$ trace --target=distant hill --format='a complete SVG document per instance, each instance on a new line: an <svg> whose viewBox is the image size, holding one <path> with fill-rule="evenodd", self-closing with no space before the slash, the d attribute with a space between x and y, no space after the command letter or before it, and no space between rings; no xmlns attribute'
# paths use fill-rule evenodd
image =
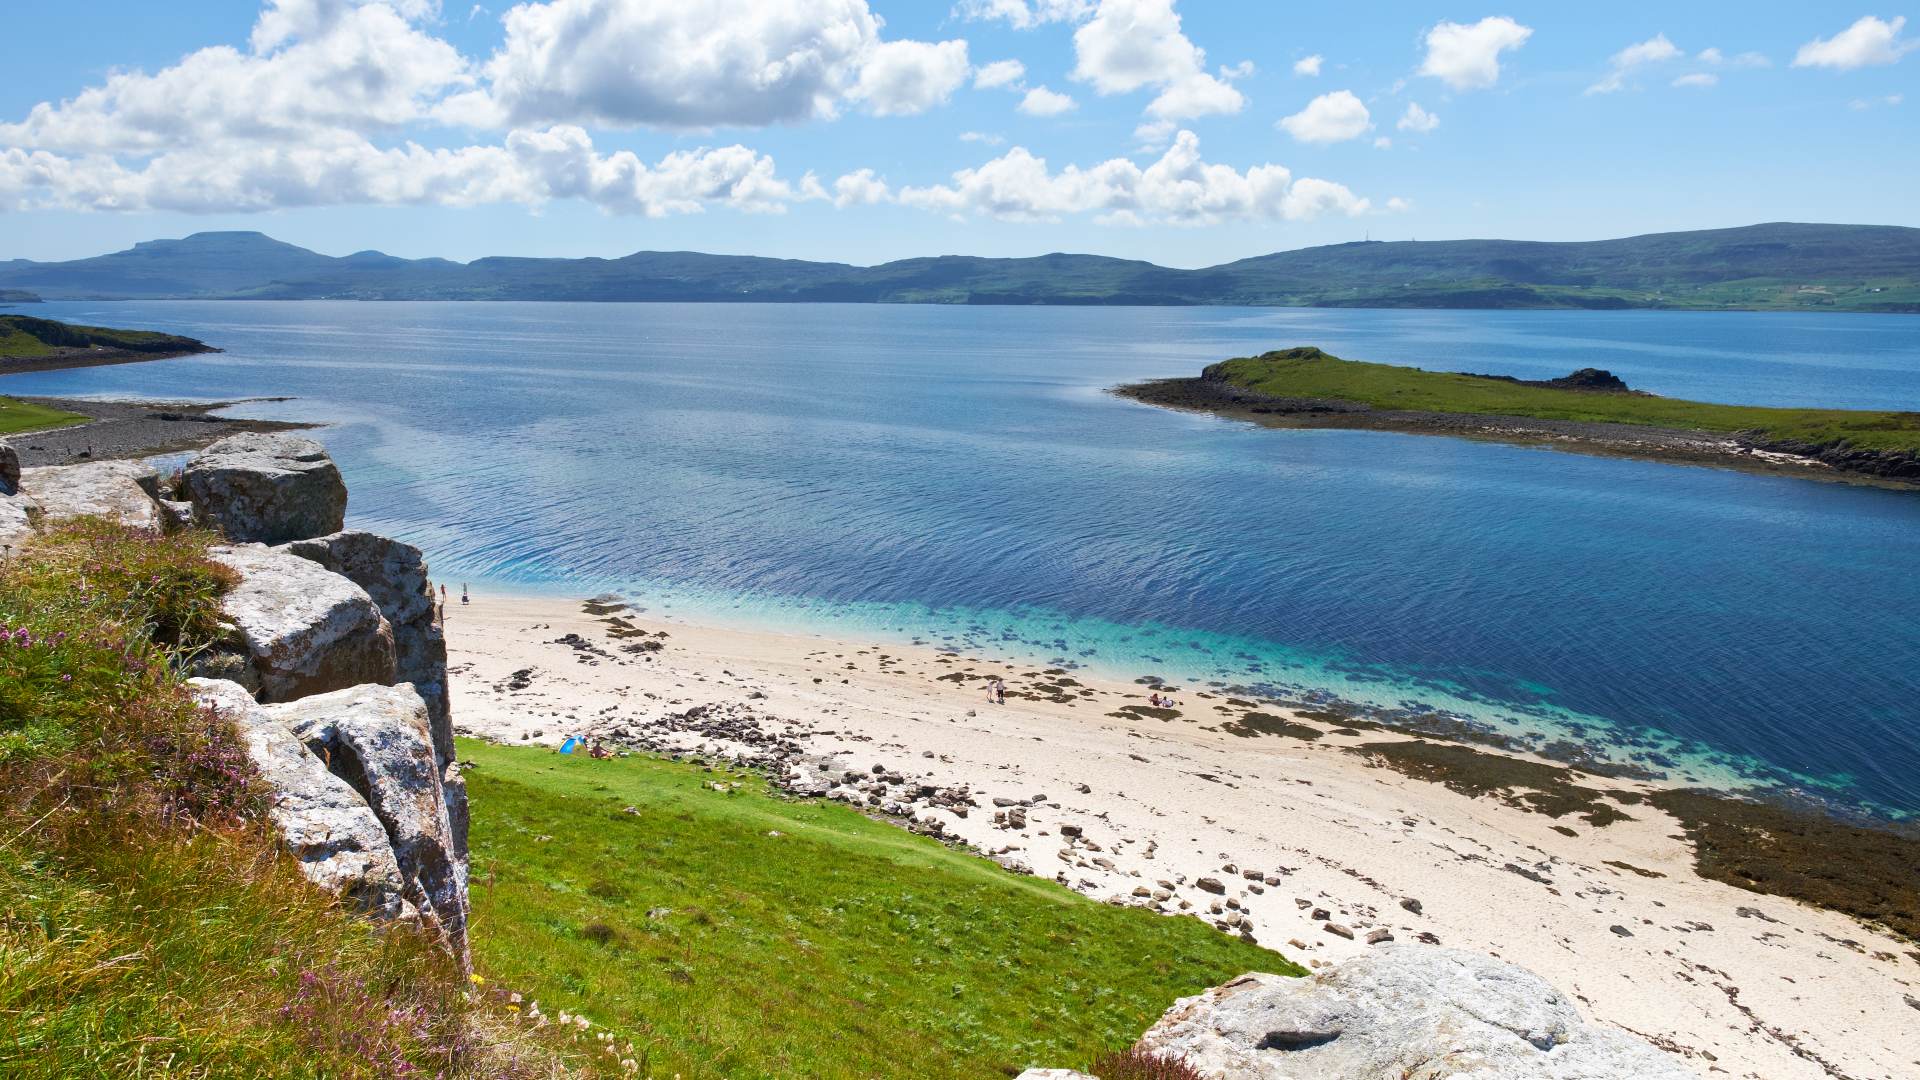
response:
<svg viewBox="0 0 1920 1080"><path fill-rule="evenodd" d="M25 290L7 289L0 289L0 304L35 303L41 302L41 298L36 294Z"/></svg>
<svg viewBox="0 0 1920 1080"><path fill-rule="evenodd" d="M258 299L703 301L1495 308L1663 308L1920 312L1920 228L1777 223L1730 229L1656 234L1613 240L1565 243L1491 240L1353 243L1285 251L1191 271L1093 255L1059 254L1013 259L948 256L910 259L873 266L683 252L639 252L617 259L482 258L465 264L442 259L402 259L371 250L332 258L252 232L214 232L137 244L130 250L67 262L0 261L0 289L27 290L49 299L215 298Z"/></svg>

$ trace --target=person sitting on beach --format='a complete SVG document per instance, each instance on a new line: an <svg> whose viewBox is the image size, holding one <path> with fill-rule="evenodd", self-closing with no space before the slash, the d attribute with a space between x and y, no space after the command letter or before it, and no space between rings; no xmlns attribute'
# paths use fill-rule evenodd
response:
<svg viewBox="0 0 1920 1080"><path fill-rule="evenodd" d="M611 754L598 739L592 741L589 753L590 757L596 759L603 759L611 757Z"/></svg>
<svg viewBox="0 0 1920 1080"><path fill-rule="evenodd" d="M1149 702L1151 706L1157 708L1162 706L1162 699L1157 691L1150 695Z"/></svg>

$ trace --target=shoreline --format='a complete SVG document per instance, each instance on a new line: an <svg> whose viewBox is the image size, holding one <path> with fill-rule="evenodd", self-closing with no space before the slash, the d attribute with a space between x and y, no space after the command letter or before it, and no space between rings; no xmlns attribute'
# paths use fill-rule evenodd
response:
<svg viewBox="0 0 1920 1080"><path fill-rule="evenodd" d="M598 735L622 747L759 763L797 792L841 798L1103 899L1195 914L1313 966L1361 951L1380 933L1491 952L1530 968L1577 997L1594 1017L1648 1038L1700 1068L1759 1078L1893 1075L1920 1059L1920 1030L1904 1013L1920 1006L1920 947L1830 910L1709 880L1698 872L1688 824L1657 804L1659 784L1581 772L1544 758L1410 736L1346 718L1182 686L1171 710L1148 704L1149 685L917 646L698 624L603 604L524 596L482 599L447 611L457 726L463 733L513 743L557 744L565 735ZM988 705L982 686L989 674L1006 679L1008 705Z"/></svg>
<svg viewBox="0 0 1920 1080"><path fill-rule="evenodd" d="M199 347L149 352L129 349L111 348L77 348L64 350L51 356L35 357L20 357L0 359L0 375L33 373L138 363L223 352L220 348L196 342Z"/></svg>
<svg viewBox="0 0 1920 1080"><path fill-rule="evenodd" d="M1336 400L1275 398L1238 389L1206 377L1179 377L1110 387L1111 394L1151 406L1213 415L1274 428L1362 430L1458 438L1555 449L1587 455L1721 468L1763 475L1790 477L1906 491L1920 491L1920 481L1872 473L1800 454L1751 445L1734 436L1626 424L1556 420L1484 414L1377 409L1367 405Z"/></svg>
<svg viewBox="0 0 1920 1080"><path fill-rule="evenodd" d="M25 467L63 465L94 461L141 458L200 449L236 433L312 430L317 424L213 416L215 411L255 401L279 401L285 398L254 398L215 402L184 402L101 400L23 396L19 400L89 417L87 422L15 433L6 438Z"/></svg>

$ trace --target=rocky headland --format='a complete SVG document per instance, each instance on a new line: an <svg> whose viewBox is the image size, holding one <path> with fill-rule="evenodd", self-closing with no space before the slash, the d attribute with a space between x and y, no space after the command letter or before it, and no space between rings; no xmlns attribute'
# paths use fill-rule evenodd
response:
<svg viewBox="0 0 1920 1080"><path fill-rule="evenodd" d="M347 898L377 920L402 920L429 928L463 966L467 957L467 814L448 710L445 640L422 553L410 545L343 527L348 493L337 468L318 443L287 434L245 433L215 443L172 478L134 460L22 468L12 448L0 444L0 558L45 524L98 516L159 533L195 526L224 536L211 557L234 573L234 583L220 601L226 639L195 658L188 672L196 699L237 725L253 767L272 793L270 816L282 842L309 880Z"/></svg>

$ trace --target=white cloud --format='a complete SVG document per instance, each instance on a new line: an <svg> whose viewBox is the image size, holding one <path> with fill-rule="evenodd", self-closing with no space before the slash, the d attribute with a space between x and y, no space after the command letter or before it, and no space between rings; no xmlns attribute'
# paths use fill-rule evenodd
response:
<svg viewBox="0 0 1920 1080"><path fill-rule="evenodd" d="M961 141L965 142L980 143L988 145L999 145L1005 141L1003 135L973 131L965 131L958 136Z"/></svg>
<svg viewBox="0 0 1920 1080"><path fill-rule="evenodd" d="M1135 127L1133 134L1138 144L1137 153L1162 152L1169 144L1179 125L1175 121L1162 119L1142 122Z"/></svg>
<svg viewBox="0 0 1920 1080"><path fill-rule="evenodd" d="M1771 66L1771 60L1764 54L1753 51L1746 51L1729 58L1718 47L1709 47L1696 54L1696 59L1711 66L1728 66L1736 68L1763 68Z"/></svg>
<svg viewBox="0 0 1920 1080"><path fill-rule="evenodd" d="M1164 223L1198 225L1233 220L1302 220L1328 213L1355 215L1368 211L1369 203L1342 185L1313 177L1294 180L1286 167L1268 164L1241 170L1200 160L1198 136L1182 130L1164 156L1144 169L1125 158L1115 158L1085 169L1070 165L1055 173L1043 159L1018 146L981 166L956 172L950 185L901 188L896 197L901 203L958 216L986 216L1010 220L1054 220L1070 214L1097 214L1103 224Z"/></svg>
<svg viewBox="0 0 1920 1080"><path fill-rule="evenodd" d="M1672 60L1684 56L1683 52L1661 33L1650 39L1625 47L1610 58L1610 69L1607 75L1583 91L1588 95L1612 93L1623 89L1634 71L1643 66Z"/></svg>
<svg viewBox="0 0 1920 1080"><path fill-rule="evenodd" d="M1292 66L1292 71L1296 76L1307 77L1315 77L1320 76L1323 62L1323 57L1317 53L1296 61Z"/></svg>
<svg viewBox="0 0 1920 1080"><path fill-rule="evenodd" d="M280 0L268 4L254 26L249 53L223 46L201 49L152 75L140 71L114 72L103 83L59 104L39 103L20 124L0 124L0 144L65 152L150 152L238 139L305 139L323 131L393 129L425 117L439 95L472 82L468 63L454 48L411 25L403 11L389 4Z"/></svg>
<svg viewBox="0 0 1920 1080"><path fill-rule="evenodd" d="M875 47L863 62L858 80L848 93L850 99L864 102L877 115L914 115L944 103L966 80L970 70L967 42L956 39L935 44L908 40L886 42Z"/></svg>
<svg viewBox="0 0 1920 1080"><path fill-rule="evenodd" d="M468 206L489 203L541 204L554 199L579 198L609 211L654 217L697 212L713 204L753 212L777 212L812 193L805 181L799 188L777 176L773 159L740 145L675 151L649 167L629 151L599 154L582 128L559 126L539 131L514 131L502 144L431 150L411 142L386 150L361 141L324 145L249 145L169 150L134 169L108 158L67 159L44 151L0 151L0 202L9 209L169 210L190 212L253 211L288 207L351 204Z"/></svg>
<svg viewBox="0 0 1920 1080"><path fill-rule="evenodd" d="M1004 87L1018 87L1027 70L1021 61L1011 59L992 62L977 69L974 75L974 88L979 89L990 89Z"/></svg>
<svg viewBox="0 0 1920 1080"><path fill-rule="evenodd" d="M1028 29L1047 23L1080 20L1091 14L1094 7L1092 0L965 0L954 10L966 19L1004 19L1016 29Z"/></svg>
<svg viewBox="0 0 1920 1080"><path fill-rule="evenodd" d="M1901 105L1904 100L1904 94L1896 93L1873 99L1855 99L1850 102L1850 108L1857 110L1865 110L1882 105L1890 107Z"/></svg>
<svg viewBox="0 0 1920 1080"><path fill-rule="evenodd" d="M506 41L486 64L490 100L504 123L517 124L557 122L699 130L724 125L756 126L834 116L847 99L864 102L870 111L884 115L914 114L943 102L967 77L966 42L881 41L881 21L863 0L703 0L698 4L616 0L548 0L519 4L504 15Z"/></svg>
<svg viewBox="0 0 1920 1080"><path fill-rule="evenodd" d="M1056 116L1075 109L1078 105L1071 96L1053 91L1044 86L1030 88L1017 107L1020 112L1035 116L1046 117Z"/></svg>
<svg viewBox="0 0 1920 1080"><path fill-rule="evenodd" d="M1499 57L1502 52L1519 48L1531 37L1533 30L1506 16L1490 16L1470 25L1442 21L1428 31L1425 38L1427 52L1419 73L1440 79L1456 91L1483 89L1496 85L1500 72Z"/></svg>
<svg viewBox="0 0 1920 1080"><path fill-rule="evenodd" d="M1714 73L1699 72L1686 74L1678 77L1671 82L1674 87L1708 88L1718 85L1719 77Z"/></svg>
<svg viewBox="0 0 1920 1080"><path fill-rule="evenodd" d="M1132 92L1145 87L1158 87L1162 92L1147 106L1149 114L1166 120L1237 112L1245 106L1245 97L1227 81L1231 69L1223 69L1223 78L1205 72L1205 52L1185 37L1172 0L1101 0L1092 18L1074 32L1076 64L1071 77L1090 84L1102 95Z"/></svg>
<svg viewBox="0 0 1920 1080"><path fill-rule="evenodd" d="M834 183L833 203L838 208L859 205L869 205L884 202L889 198L890 192L887 184L878 178L872 169L864 168L841 176Z"/></svg>
<svg viewBox="0 0 1920 1080"><path fill-rule="evenodd" d="M1391 137L1383 135L1375 137L1372 144L1375 149L1390 149L1393 145Z"/></svg>
<svg viewBox="0 0 1920 1080"><path fill-rule="evenodd" d="M1412 210L1413 204L1411 200L1396 196L1388 198L1385 209L1389 212L1406 212Z"/></svg>
<svg viewBox="0 0 1920 1080"><path fill-rule="evenodd" d="M1340 90L1315 97L1303 110L1279 120L1277 124L1299 142L1327 144L1358 138L1371 128L1371 117L1364 103L1348 90Z"/></svg>
<svg viewBox="0 0 1920 1080"><path fill-rule="evenodd" d="M1792 63L1794 67L1828 67L1840 70L1853 70L1861 67L1892 64L1908 53L1920 48L1920 41L1905 41L1899 37L1906 21L1903 15L1886 22L1874 16L1864 16L1830 39L1816 38L1800 47Z"/></svg>
<svg viewBox="0 0 1920 1080"><path fill-rule="evenodd" d="M1439 127L1439 116L1429 112L1415 102L1410 102L1396 125L1399 130L1423 134L1430 133Z"/></svg>

